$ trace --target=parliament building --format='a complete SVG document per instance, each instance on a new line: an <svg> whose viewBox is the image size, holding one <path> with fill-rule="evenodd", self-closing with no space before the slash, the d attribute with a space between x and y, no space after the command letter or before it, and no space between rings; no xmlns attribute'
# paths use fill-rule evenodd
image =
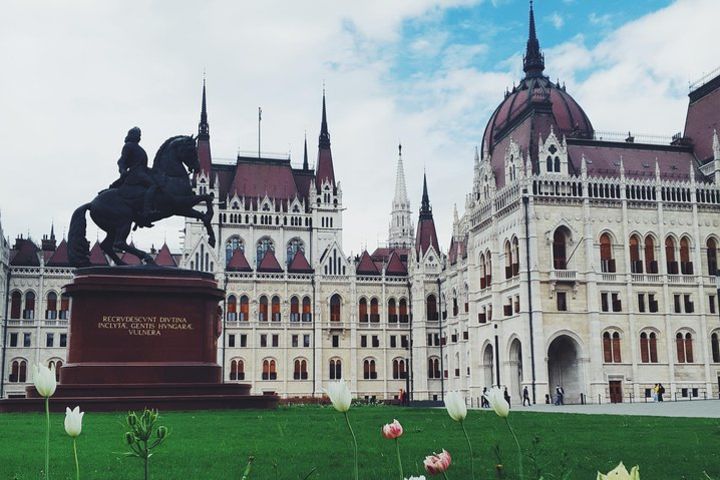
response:
<svg viewBox="0 0 720 480"><path fill-rule="evenodd" d="M525 385L539 404L560 384L567 403L643 400L657 382L674 398L708 398L720 395L720 322L716 278L720 220L720 75L703 79L691 88L684 131L667 140L596 133L588 115L563 86L547 77L532 10L521 81L501 98L482 135L481 146L467 163L474 180L461 213L455 211L450 246L439 248L426 177L416 214L407 193L401 147L398 152L395 192L387 192L391 220L386 245L350 258L343 246L343 188L335 172L329 125L324 94L316 160L311 167L306 143L302 166L291 164L290 157L238 157L232 162L212 161L206 92L203 85L198 141L201 171L195 178L197 193L214 193L216 247L210 247L202 223L187 219L181 252L172 253L166 245L153 253L159 265L213 273L225 295L218 357L226 382L249 383L253 393L297 397L320 396L330 380L345 379L356 397L372 400L395 399L402 388L412 400L439 400L446 391L459 390L476 405L484 387L505 386L516 404ZM0 289L2 324L2 397L23 396L34 362L61 365L65 360L73 305L61 288L73 279L65 240L57 240L53 230L38 242L26 237L7 242L0 226ZM97 244L91 249L91 264L109 264ZM125 254L124 262L139 262Z"/></svg>

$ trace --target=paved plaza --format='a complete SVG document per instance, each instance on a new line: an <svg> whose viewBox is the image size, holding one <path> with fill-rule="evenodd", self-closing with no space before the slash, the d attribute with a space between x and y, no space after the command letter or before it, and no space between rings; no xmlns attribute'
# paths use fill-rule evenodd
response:
<svg viewBox="0 0 720 480"><path fill-rule="evenodd" d="M620 415L634 415L680 417L720 418L720 400L699 400L697 401L687 401L652 403L633 403L578 405L566 405L560 406L541 404L530 407L513 407L517 411L528 411L562 413L597 414Z"/></svg>

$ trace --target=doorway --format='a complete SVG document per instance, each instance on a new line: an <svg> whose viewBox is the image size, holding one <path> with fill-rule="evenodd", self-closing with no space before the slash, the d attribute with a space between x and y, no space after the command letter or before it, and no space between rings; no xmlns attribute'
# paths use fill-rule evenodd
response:
<svg viewBox="0 0 720 480"><path fill-rule="evenodd" d="M609 385L610 399L611 403L622 403L623 399L622 386L622 381L614 380L609 381Z"/></svg>

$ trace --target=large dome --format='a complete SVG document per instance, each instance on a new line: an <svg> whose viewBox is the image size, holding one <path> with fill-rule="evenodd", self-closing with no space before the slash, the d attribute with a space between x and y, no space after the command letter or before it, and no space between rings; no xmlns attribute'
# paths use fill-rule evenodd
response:
<svg viewBox="0 0 720 480"><path fill-rule="evenodd" d="M493 113L485 129L482 145L483 155L491 154L496 145L529 117L542 116L544 120L540 122L543 126L552 127L557 134L579 138L592 138L593 128L586 114L574 99L565 91L565 87L551 82L549 78L543 74L545 66L536 33L533 6L531 1L529 17L529 34L523 64L525 75L518 86L506 94L504 99ZM531 133L537 134L536 128L530 128ZM531 143L533 139L527 138Z"/></svg>
<svg viewBox="0 0 720 480"><path fill-rule="evenodd" d="M507 93L504 99L493 113L484 131L482 146L483 154L492 153L493 147L527 116L535 111L542 111L552 114L555 133L569 137L584 138L592 138L593 132L592 124L584 111L571 95L566 92L564 87L554 83L544 76L527 77L516 87L512 91Z"/></svg>

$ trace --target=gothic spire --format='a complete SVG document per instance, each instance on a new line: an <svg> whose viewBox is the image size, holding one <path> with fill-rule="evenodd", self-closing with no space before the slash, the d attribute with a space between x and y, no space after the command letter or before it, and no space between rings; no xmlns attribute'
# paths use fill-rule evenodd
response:
<svg viewBox="0 0 720 480"><path fill-rule="evenodd" d="M529 21L529 32L525 55L523 59L523 69L526 74L526 77L541 77L544 70L544 56L540 50L540 45L536 33L535 21L533 5L533 0L530 0Z"/></svg>
<svg viewBox="0 0 720 480"><path fill-rule="evenodd" d="M407 193L402 156L402 145L398 144L398 157L395 195L392 204L391 219L388 244L390 248L408 248L412 246L414 229L412 219L412 213L410 209L410 202Z"/></svg>
<svg viewBox="0 0 720 480"><path fill-rule="evenodd" d="M416 237L416 250L420 256L424 256L431 246L435 249L436 254L440 253L435 226L428 196L426 175L424 173L423 182L423 192Z"/></svg>
<svg viewBox="0 0 720 480"><path fill-rule="evenodd" d="M330 139L328 130L326 110L325 91L323 88L322 112L321 129L319 139L319 148L324 149L330 148Z"/></svg>
<svg viewBox="0 0 720 480"><path fill-rule="evenodd" d="M398 148L399 153L398 158L396 178L396 184L394 200L394 205L405 205L409 204L406 186L403 163L402 158L402 145L399 143Z"/></svg>
<svg viewBox="0 0 720 480"><path fill-rule="evenodd" d="M429 215L432 219L432 211L430 205L428 193L427 188L426 174L424 174L423 179L423 191L421 207L420 212L420 217L421 219Z"/></svg>
<svg viewBox="0 0 720 480"><path fill-rule="evenodd" d="M305 132L304 147L304 153L303 166L303 170L308 170L309 168L308 160L307 141L307 135Z"/></svg>
<svg viewBox="0 0 720 480"><path fill-rule="evenodd" d="M207 117L206 96L206 89L205 78L203 78L202 99L201 111L200 120L198 128L198 140L209 140L209 126Z"/></svg>

